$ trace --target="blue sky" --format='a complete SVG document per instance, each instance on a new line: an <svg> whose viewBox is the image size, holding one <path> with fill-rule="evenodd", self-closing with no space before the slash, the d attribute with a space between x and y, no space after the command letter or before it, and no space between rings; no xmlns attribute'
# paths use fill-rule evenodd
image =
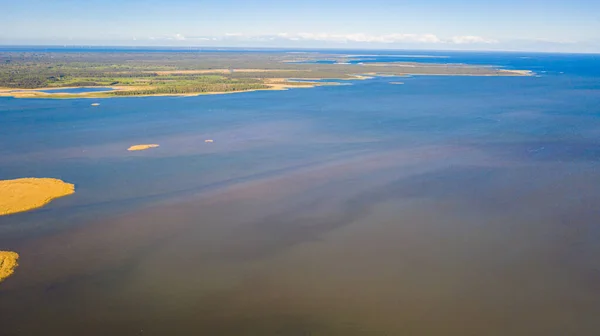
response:
<svg viewBox="0 0 600 336"><path fill-rule="evenodd" d="M328 0L244 0L193 1L189 0L85 0L0 0L0 45L38 44L67 45L216 46L309 48L313 47L350 48L500 50L552 51L570 52L600 52L600 0L394 0L344 1Z"/></svg>

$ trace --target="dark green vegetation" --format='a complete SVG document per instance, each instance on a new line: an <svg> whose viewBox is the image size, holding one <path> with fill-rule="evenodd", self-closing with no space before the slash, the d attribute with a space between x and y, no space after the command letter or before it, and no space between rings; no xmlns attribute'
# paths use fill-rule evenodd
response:
<svg viewBox="0 0 600 336"><path fill-rule="evenodd" d="M263 84L259 79L248 79L244 78L240 79L223 76L188 75L186 76L161 76L150 81L144 86L130 90L120 90L107 93L115 96L140 95L163 94L188 94L199 93L222 92L230 92L263 89L269 88Z"/></svg>
<svg viewBox="0 0 600 336"><path fill-rule="evenodd" d="M101 94L95 93L94 96L121 95L181 94L242 91L270 88L277 84L284 84L290 86L305 86L311 83L288 83L285 78L336 78L349 79L358 74L372 73L394 75L419 74L476 75L516 75L492 68L457 65L411 63L409 67L396 64L376 65L308 64L289 63L299 57L282 53L238 53L196 52L183 53L163 52L140 53L134 52L93 52L71 53L3 52L0 56L0 87L7 88L28 89L56 87L105 86L117 86L118 90ZM301 59L322 58L327 56L320 54L304 54Z"/></svg>

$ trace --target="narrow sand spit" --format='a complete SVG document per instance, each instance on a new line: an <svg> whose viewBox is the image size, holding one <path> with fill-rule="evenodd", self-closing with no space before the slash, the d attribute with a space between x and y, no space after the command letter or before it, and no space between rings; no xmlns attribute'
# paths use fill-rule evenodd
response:
<svg viewBox="0 0 600 336"><path fill-rule="evenodd" d="M22 212L45 206L53 200L62 197L75 193L75 189L73 184L67 183L61 180L52 178L22 178L10 180L0 180L0 216Z"/></svg>
<svg viewBox="0 0 600 336"><path fill-rule="evenodd" d="M8 251L0 251L0 282L12 275L14 273L14 269L18 266L17 259L18 261L19 256L16 252Z"/></svg>
<svg viewBox="0 0 600 336"><path fill-rule="evenodd" d="M147 149L159 147L159 145L157 144L142 144L138 145L134 145L128 148L128 151L138 151L147 150Z"/></svg>

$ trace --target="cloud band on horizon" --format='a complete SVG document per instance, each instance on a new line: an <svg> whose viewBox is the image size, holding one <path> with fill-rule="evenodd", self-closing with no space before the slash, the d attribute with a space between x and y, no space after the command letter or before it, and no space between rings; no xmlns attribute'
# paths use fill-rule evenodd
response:
<svg viewBox="0 0 600 336"><path fill-rule="evenodd" d="M497 40L473 35L461 36L455 36L448 38L441 38L434 34L415 34L397 33L374 35L375 34L355 33L346 34L332 33L283 33L259 35L255 35L239 33L228 33L221 36L185 36L182 34L176 34L171 36L155 37L151 37L152 40L173 40L226 41L230 40L245 41L275 41L279 40L296 41L314 41L323 42L346 43L356 42L361 43L382 43L386 44L399 43L451 44L463 45L466 44L495 44L500 42Z"/></svg>

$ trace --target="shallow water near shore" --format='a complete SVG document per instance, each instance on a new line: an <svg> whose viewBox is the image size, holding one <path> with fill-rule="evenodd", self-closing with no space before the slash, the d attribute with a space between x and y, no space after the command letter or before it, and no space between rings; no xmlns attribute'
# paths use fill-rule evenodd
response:
<svg viewBox="0 0 600 336"><path fill-rule="evenodd" d="M600 169L600 79L563 61L536 64L540 77L382 77L352 81L350 85L192 97L115 98L98 100L101 106L92 107L87 99L54 100L0 98L0 180L22 177L56 177L76 185L76 193L35 211L0 218L0 250L16 250L21 256L15 274L0 284L0 335L464 335L596 335L600 330L600 225ZM153 142L161 146L144 152L127 152L129 145ZM503 64L519 64L521 55L504 55ZM590 70L600 66L589 60Z"/></svg>

